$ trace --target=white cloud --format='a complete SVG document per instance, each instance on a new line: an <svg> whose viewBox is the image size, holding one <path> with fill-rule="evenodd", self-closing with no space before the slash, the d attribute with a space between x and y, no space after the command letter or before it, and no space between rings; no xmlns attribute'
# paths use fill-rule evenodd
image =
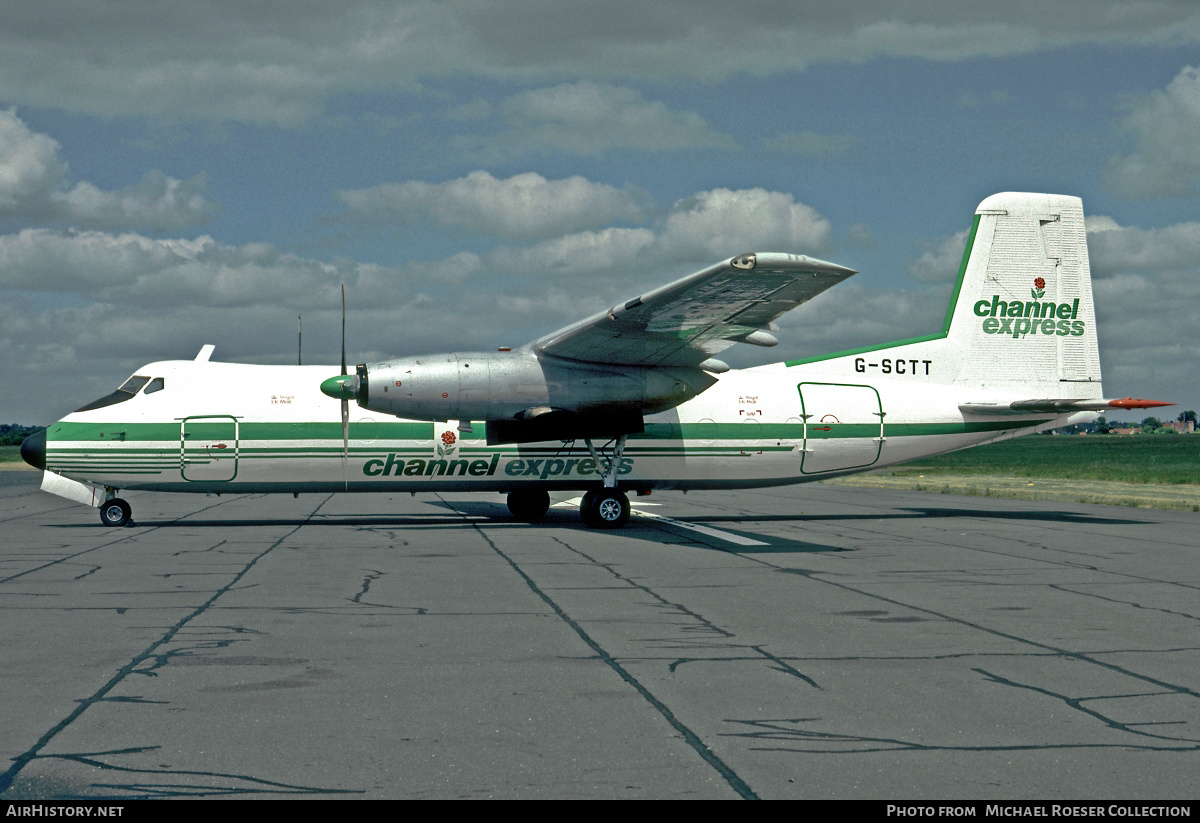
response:
<svg viewBox="0 0 1200 823"><path fill-rule="evenodd" d="M202 174L185 181L172 178L159 171L147 172L138 184L109 193L84 180L68 188L67 163L61 158L59 143L47 135L32 131L12 110L0 110L0 217L14 217L30 220L66 222L82 226L116 229L131 227L158 229L176 229L202 224L213 216L217 207L202 195L207 182Z"/></svg>
<svg viewBox="0 0 1200 823"><path fill-rule="evenodd" d="M33 132L16 115L12 109L6 111L0 110L0 215L15 213L25 204L46 202L57 191L66 172L66 165L59 156L59 144L50 136Z"/></svg>
<svg viewBox="0 0 1200 823"><path fill-rule="evenodd" d="M816 253L830 245L830 224L819 213L787 194L759 189L740 190L714 189L677 202L653 227L616 227L567 233L529 246L501 246L482 256L464 251L436 261L414 261L401 266L385 267L346 261L323 262L286 253L264 243L231 246L205 236L189 239L156 239L132 232L31 228L0 237L0 287L11 291L71 294L90 300L158 307L172 302L211 307L270 305L290 309L336 305L336 284L347 282L349 295L360 281L369 286L360 304L431 289L452 289L470 281L477 292L537 292L552 284L580 297L598 293L595 280L568 276L603 272L605 281L619 284L631 276L655 284L667 272L695 261L709 263L747 250Z"/></svg>
<svg viewBox="0 0 1200 823"><path fill-rule="evenodd" d="M1200 68L1189 66L1180 71L1164 90L1154 92L1136 103L1123 123L1123 130L1133 136L1134 150L1128 155L1111 158L1105 172L1105 182L1118 193L1131 197L1193 194L1200 179L1200 81Z"/></svg>
<svg viewBox="0 0 1200 823"><path fill-rule="evenodd" d="M812 254L822 253L831 246L831 228L827 219L805 204L796 202L792 195L758 188L741 190L718 188L678 201L666 216L659 241L663 254L680 259L710 258L714 261L748 251L773 251Z"/></svg>
<svg viewBox="0 0 1200 823"><path fill-rule="evenodd" d="M1188 272L1200 276L1200 222L1179 223L1159 229L1144 229L1133 227L1121 227L1109 217L1088 217L1087 222L1089 256L1093 277L1102 278L1134 272L1151 273L1169 271Z"/></svg>
<svg viewBox="0 0 1200 823"><path fill-rule="evenodd" d="M737 144L731 137L714 131L701 116L692 112L672 110L662 102L648 100L636 89L589 81L582 81L522 92L505 100L495 111L504 124L500 132L484 137L456 137L450 143L460 150L487 159L500 159L537 151L553 151L579 155L597 155L615 149L651 151L704 148L736 149Z"/></svg>
<svg viewBox="0 0 1200 823"><path fill-rule="evenodd" d="M89 182L80 182L69 190L52 195L52 201L60 207L61 219L83 225L116 228L131 226L168 230L184 228L207 222L215 213L216 206L202 195L208 182L202 173L188 180L178 180L155 170L146 173L137 185L106 193Z"/></svg>
<svg viewBox="0 0 1200 823"><path fill-rule="evenodd" d="M59 231L48 229L25 229L16 234L0 236L0 287L27 292L54 292L74 294L99 302L129 301L142 307L172 300L194 304L199 300L204 305L228 305L257 287L257 300L278 295L262 292L267 271L301 295L315 284L296 282L299 272L312 269L314 264L297 264L296 258L278 254L269 246L254 244L239 248L224 246L206 235L195 239L155 239L134 233L111 234L99 231Z"/></svg>
<svg viewBox="0 0 1200 823"><path fill-rule="evenodd" d="M907 268L909 275L919 282L929 283L952 282L956 279L965 247L968 232L963 230L941 241L936 248L926 251L919 257L909 262Z"/></svg>
<svg viewBox="0 0 1200 823"><path fill-rule="evenodd" d="M464 177L438 184L418 181L384 184L364 189L338 191L336 198L353 212L379 220L386 219L409 223L431 222L454 230L474 234L491 234L510 239L524 239L548 237L623 220L638 220L644 217L650 205L650 196L642 190L629 186L621 189L605 184L591 182L580 176L551 181L532 171L501 180L480 169Z"/></svg>
<svg viewBox="0 0 1200 823"><path fill-rule="evenodd" d="M613 228L569 234L528 247L496 249L487 257L496 268L508 272L546 273L556 278L604 273L607 286L636 281L634 288L660 285L673 277L688 273L698 264L712 263L747 251L777 251L815 255L829 249L831 242L830 222L809 206L796 202L791 195L759 188L735 191L721 188L698 193L675 203L652 228ZM608 295L615 300L622 296L614 292ZM585 290L593 281L583 281Z"/></svg>
<svg viewBox="0 0 1200 823"><path fill-rule="evenodd" d="M1179 393L1193 391L1195 363L1200 359L1200 318L1190 307L1200 283L1200 223L1188 222L1153 230L1121 226L1109 217L1087 217L1088 242L1106 393L1111 396L1162 394L1154 399L1185 400Z"/></svg>
<svg viewBox="0 0 1200 823"><path fill-rule="evenodd" d="M512 273L525 272L560 278L565 275L576 275L630 271L643 272L648 261L639 260L656 242L655 232L645 228L610 228L604 230L579 232L524 248L503 248L495 250L488 258L501 269Z"/></svg>

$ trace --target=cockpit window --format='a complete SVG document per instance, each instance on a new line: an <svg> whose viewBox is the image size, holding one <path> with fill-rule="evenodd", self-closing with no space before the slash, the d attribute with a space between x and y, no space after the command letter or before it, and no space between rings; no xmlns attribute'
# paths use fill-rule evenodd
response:
<svg viewBox="0 0 1200 823"><path fill-rule="evenodd" d="M116 404L130 399L151 380L148 376L133 375L119 388L113 392L76 410L80 412L96 409Z"/></svg>
<svg viewBox="0 0 1200 823"><path fill-rule="evenodd" d="M144 376L134 375L127 380L117 391L126 392L132 395L137 393L151 378Z"/></svg>
<svg viewBox="0 0 1200 823"><path fill-rule="evenodd" d="M165 386L164 378L160 377L156 377L149 381L144 390L144 394L150 394L162 390Z"/></svg>

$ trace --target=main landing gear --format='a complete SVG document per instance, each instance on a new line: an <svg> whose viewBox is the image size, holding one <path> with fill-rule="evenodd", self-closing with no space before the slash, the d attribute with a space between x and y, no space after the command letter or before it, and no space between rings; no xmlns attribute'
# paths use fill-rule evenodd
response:
<svg viewBox="0 0 1200 823"><path fill-rule="evenodd" d="M611 450L597 449L590 439L584 440L597 468L602 472L603 488L588 490L581 498L580 512L583 523L593 528L620 528L630 520L631 507L627 496L616 488L616 479L620 469L622 456L627 436L621 436L610 442L614 444ZM507 495L507 505L515 518L528 522L539 520L547 513L550 504L548 492L543 489L512 491Z"/></svg>
<svg viewBox="0 0 1200 823"><path fill-rule="evenodd" d="M585 493L581 499L579 510L583 522L591 528L604 528L611 529L623 527L630 520L631 510L629 499L624 493L614 489L595 489ZM511 492L507 496L507 505L514 517L525 522L534 522L540 520L547 512L550 504L549 495L545 490L524 490Z"/></svg>
<svg viewBox="0 0 1200 823"><path fill-rule="evenodd" d="M580 514L585 524L592 528L606 528L613 529L623 527L630 520L631 511L630 502L625 494L615 489L604 489L592 490L585 493L580 502Z"/></svg>
<svg viewBox="0 0 1200 823"><path fill-rule="evenodd" d="M101 522L106 526L115 527L123 527L131 524L131 507L125 500L113 497L102 504L99 509Z"/></svg>
<svg viewBox="0 0 1200 823"><path fill-rule="evenodd" d="M617 484L616 480L622 460L622 456L627 440L627 435L621 435L616 439L611 451L606 456L603 449L598 450L590 438L585 438L585 443L598 469L603 469L603 488L590 490L581 498L580 513L585 524L593 528L620 528L628 522L631 512L630 504L627 496L616 488Z"/></svg>

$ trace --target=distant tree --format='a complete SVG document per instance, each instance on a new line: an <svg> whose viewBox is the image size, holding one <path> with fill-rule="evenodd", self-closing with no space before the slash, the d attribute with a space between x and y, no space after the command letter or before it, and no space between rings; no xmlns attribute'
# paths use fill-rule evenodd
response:
<svg viewBox="0 0 1200 823"><path fill-rule="evenodd" d="M1154 431L1162 426L1162 424L1160 420L1154 417L1147 417L1140 423L1144 433L1149 433Z"/></svg>
<svg viewBox="0 0 1200 823"><path fill-rule="evenodd" d="M1111 428L1105 416L1100 415L1095 422L1095 431L1100 434L1106 434L1110 433Z"/></svg>
<svg viewBox="0 0 1200 823"><path fill-rule="evenodd" d="M28 435L37 431L42 427L32 426L26 426L15 424L0 424L0 445L19 445Z"/></svg>
<svg viewBox="0 0 1200 823"><path fill-rule="evenodd" d="M1197 413L1193 410L1188 410L1181 413L1177 418L1177 422L1191 422L1195 426L1197 423Z"/></svg>

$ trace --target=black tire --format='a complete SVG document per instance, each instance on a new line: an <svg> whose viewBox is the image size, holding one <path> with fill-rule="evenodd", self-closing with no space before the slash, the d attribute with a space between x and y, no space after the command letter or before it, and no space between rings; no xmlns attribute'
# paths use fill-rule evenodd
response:
<svg viewBox="0 0 1200 823"><path fill-rule="evenodd" d="M631 513L630 503L626 495L614 489L602 489L587 492L581 500L580 509L581 516L585 524L592 528L614 529L623 527L629 520Z"/></svg>
<svg viewBox="0 0 1200 823"><path fill-rule="evenodd" d="M101 522L106 526L115 527L122 527L128 525L131 520L131 506L121 498L114 498L105 502L99 509Z"/></svg>
<svg viewBox="0 0 1200 823"><path fill-rule="evenodd" d="M579 513L584 524L592 528L598 527L598 524L593 521L593 502L596 492L594 491L586 491L580 499Z"/></svg>
<svg viewBox="0 0 1200 823"><path fill-rule="evenodd" d="M547 491L540 489L509 492L507 496L507 505L514 517L521 521L532 522L539 520L545 516L550 505L550 499Z"/></svg>

